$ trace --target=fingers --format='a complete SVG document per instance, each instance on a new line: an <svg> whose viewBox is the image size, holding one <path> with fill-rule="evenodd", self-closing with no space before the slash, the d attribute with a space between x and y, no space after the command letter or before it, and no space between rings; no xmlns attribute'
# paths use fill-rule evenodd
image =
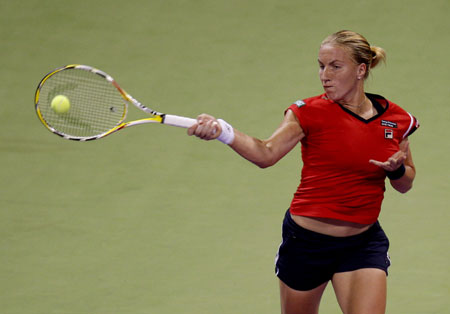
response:
<svg viewBox="0 0 450 314"><path fill-rule="evenodd" d="M192 127L188 128L188 135L194 135L202 139L207 140L212 140L216 138L220 135L221 131L220 125L215 118L206 114L202 114L197 117L197 124L193 125Z"/></svg>
<svg viewBox="0 0 450 314"><path fill-rule="evenodd" d="M382 168L384 167L384 163L376 160L371 160L373 159L369 160L369 164L370 163L377 166Z"/></svg>
<svg viewBox="0 0 450 314"><path fill-rule="evenodd" d="M198 125L194 133L194 135L202 139L207 140L215 139L218 136L215 134L220 134L220 132L217 132L218 128L218 124L216 121L212 120L200 120L199 122L198 120Z"/></svg>
<svg viewBox="0 0 450 314"><path fill-rule="evenodd" d="M409 143L408 139L406 139L402 141L399 145L400 149L403 153L408 154L409 152Z"/></svg>
<svg viewBox="0 0 450 314"><path fill-rule="evenodd" d="M187 134L190 136L194 135L196 129L198 125L199 124L194 124L194 125L187 129Z"/></svg>
<svg viewBox="0 0 450 314"><path fill-rule="evenodd" d="M402 155L400 158L392 158L392 157L388 159L387 163L389 163L383 168L387 171L394 171L400 167L403 163L406 158L405 159Z"/></svg>
<svg viewBox="0 0 450 314"><path fill-rule="evenodd" d="M400 167L404 162L406 160L407 156L403 151L399 151L392 156L386 161L385 162L381 162L376 160L369 160L369 163L373 164L384 169L386 171L394 171Z"/></svg>

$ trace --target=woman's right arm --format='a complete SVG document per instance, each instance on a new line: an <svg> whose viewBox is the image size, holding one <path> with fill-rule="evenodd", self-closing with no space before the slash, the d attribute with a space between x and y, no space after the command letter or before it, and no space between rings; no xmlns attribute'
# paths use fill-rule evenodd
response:
<svg viewBox="0 0 450 314"><path fill-rule="evenodd" d="M265 168L273 165L294 148L299 141L305 136L303 131L296 117L292 111L288 110L285 115L283 120L280 125L268 139L262 140L253 137L234 129L234 140L228 145L236 152L243 157L261 168ZM209 140L216 139L222 131L219 123L214 117L203 114L198 117L198 123L188 129L188 134L197 136L205 140Z"/></svg>

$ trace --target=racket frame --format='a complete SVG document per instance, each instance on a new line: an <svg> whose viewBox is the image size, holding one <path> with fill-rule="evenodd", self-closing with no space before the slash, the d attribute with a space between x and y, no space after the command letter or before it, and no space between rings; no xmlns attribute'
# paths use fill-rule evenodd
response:
<svg viewBox="0 0 450 314"><path fill-rule="evenodd" d="M91 66L76 64L71 64L56 69L48 73L39 83L35 93L35 109L39 119L49 131L66 139L78 141L90 141L105 137L127 127L137 125L151 123L159 123L178 127L189 128L197 122L195 119L179 116L162 113L151 109L147 107L134 98L118 85L118 84L111 76L104 72ZM93 73L102 77L114 86L120 94L124 100L125 109L122 117L118 124L109 130L97 135L84 137L69 135L57 130L48 123L43 116L39 107L40 92L45 82L51 77L59 72L71 69L82 70ZM126 122L124 122L127 114L129 102L137 108L145 112L150 115L150 117Z"/></svg>

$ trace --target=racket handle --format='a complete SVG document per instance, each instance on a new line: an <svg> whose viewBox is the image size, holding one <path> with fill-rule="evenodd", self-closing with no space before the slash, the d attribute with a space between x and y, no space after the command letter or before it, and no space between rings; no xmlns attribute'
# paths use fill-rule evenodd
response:
<svg viewBox="0 0 450 314"><path fill-rule="evenodd" d="M188 128L197 123L197 120L195 119L179 116L167 114L164 117L163 125L164 124L179 127Z"/></svg>

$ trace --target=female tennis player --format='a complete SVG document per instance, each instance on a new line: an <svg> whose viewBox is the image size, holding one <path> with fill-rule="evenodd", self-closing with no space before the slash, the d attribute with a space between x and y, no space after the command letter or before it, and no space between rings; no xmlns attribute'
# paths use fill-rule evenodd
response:
<svg viewBox="0 0 450 314"><path fill-rule="evenodd" d="M320 300L327 284L331 282L343 313L385 313L387 272L390 262L388 255L389 242L378 221L379 214L384 194L386 176L397 191L404 193L411 189L415 175L415 170L408 138L419 126L418 121L410 114L394 103L379 95L365 93L364 83L371 70L387 57L383 48L371 46L363 36L351 31L341 31L327 37L321 44L318 55L319 75L325 93L297 101L288 108L281 124L268 140L260 140L240 132L224 121L205 114L199 116L195 125L188 129L188 133L206 140L217 139L227 144L240 155L262 168L272 166L301 142L303 163L301 181L283 221L282 240L276 259L276 274L280 279L281 313L318 313Z"/></svg>

